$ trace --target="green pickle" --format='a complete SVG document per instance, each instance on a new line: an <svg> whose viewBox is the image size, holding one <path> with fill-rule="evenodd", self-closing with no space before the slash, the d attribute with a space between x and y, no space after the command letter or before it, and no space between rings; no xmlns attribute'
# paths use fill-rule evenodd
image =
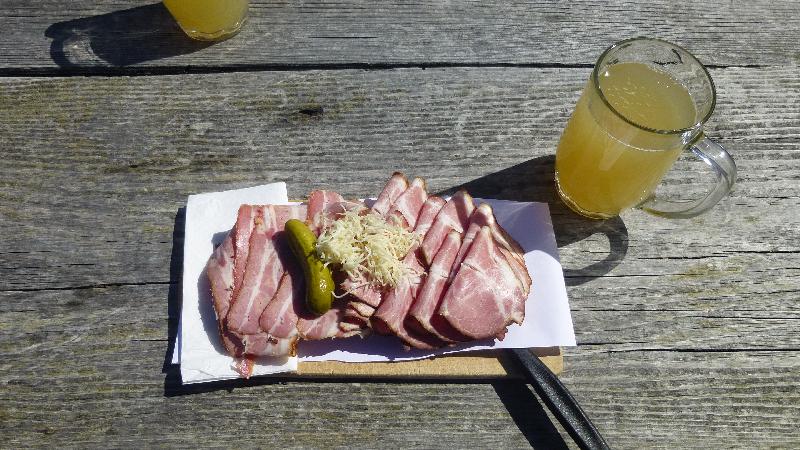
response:
<svg viewBox="0 0 800 450"><path fill-rule="evenodd" d="M305 298L308 309L314 314L321 315L330 309L334 298L333 294L335 286L331 272L318 257L315 251L316 237L305 223L296 219L289 219L285 225L285 229L290 248L302 267L306 283L306 294Z"/></svg>

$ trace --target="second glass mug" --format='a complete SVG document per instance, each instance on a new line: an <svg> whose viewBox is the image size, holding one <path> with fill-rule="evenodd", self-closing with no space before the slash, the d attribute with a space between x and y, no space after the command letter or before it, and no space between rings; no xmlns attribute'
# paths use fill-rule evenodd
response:
<svg viewBox="0 0 800 450"><path fill-rule="evenodd" d="M556 184L561 198L571 209L587 217L601 219L613 217L630 208L637 207L654 214L672 218L686 218L698 215L709 209L731 191L736 178L736 165L724 148L703 136L703 126L712 114L716 100L714 84L707 70L693 55L675 44L653 38L634 38L612 45L600 56L561 138L556 154ZM672 201L655 197L653 192L683 150L689 150L711 167L716 175L716 183L708 195L693 201Z"/></svg>
<svg viewBox="0 0 800 450"><path fill-rule="evenodd" d="M164 4L184 32L192 39L213 41L225 39L234 35L241 29L247 17L249 0L162 0Z"/></svg>

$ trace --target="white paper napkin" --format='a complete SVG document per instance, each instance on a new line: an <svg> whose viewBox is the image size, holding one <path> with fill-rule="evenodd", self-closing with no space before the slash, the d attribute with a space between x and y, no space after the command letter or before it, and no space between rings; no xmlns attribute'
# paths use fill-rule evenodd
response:
<svg viewBox="0 0 800 450"><path fill-rule="evenodd" d="M183 297L178 336L172 361L180 364L182 382L186 384L238 378L239 374L233 368L233 358L226 354L219 339L215 315L210 298L210 290L204 268L216 244L221 242L235 223L240 204L257 204L284 203L288 201L285 183L280 182L251 188L189 196L186 208L183 279ZM254 367L253 375L264 375L297 370L297 357L260 358Z"/></svg>
<svg viewBox="0 0 800 450"><path fill-rule="evenodd" d="M419 350L405 351L397 338L371 335L367 340L358 337L317 341L301 341L298 347L299 361L323 361L368 362L419 359L441 354L493 348L522 348L576 345L562 269L558 259L558 251L547 204L491 200L484 200L493 207L498 222L509 232L525 251L525 261L534 283L526 305L526 318L522 325L510 325L504 341L490 340L471 343L432 352ZM194 195L187 201L184 253L183 306L173 362L180 363L183 383L192 383L237 378L238 374L232 368L232 358L227 355L220 345L207 281L203 269L214 248L225 236L235 221L239 204L287 203L285 183L275 184L232 191ZM262 359L257 361L252 375L263 375L296 370L298 357L277 359Z"/></svg>

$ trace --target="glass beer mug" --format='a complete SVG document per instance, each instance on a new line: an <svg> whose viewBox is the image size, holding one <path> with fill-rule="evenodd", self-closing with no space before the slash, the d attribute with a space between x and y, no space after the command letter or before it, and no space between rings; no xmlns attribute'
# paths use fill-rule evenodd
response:
<svg viewBox="0 0 800 450"><path fill-rule="evenodd" d="M184 32L193 39L213 41L225 39L234 35L240 30L246 19L250 0L162 0L165 6Z"/></svg>
<svg viewBox="0 0 800 450"><path fill-rule="evenodd" d="M665 41L647 38L634 38L613 45L600 56L561 138L556 154L556 185L561 198L571 209L585 216L601 219L613 217L629 208L636 207L661 216L680 218L693 217L707 210L730 192L736 177L736 165L725 149L703 135L703 126L713 112L716 99L714 84L707 70L695 57L680 47ZM711 167L718 178L711 191L703 197L693 201L672 201L655 197L653 192L683 150L689 150Z"/></svg>

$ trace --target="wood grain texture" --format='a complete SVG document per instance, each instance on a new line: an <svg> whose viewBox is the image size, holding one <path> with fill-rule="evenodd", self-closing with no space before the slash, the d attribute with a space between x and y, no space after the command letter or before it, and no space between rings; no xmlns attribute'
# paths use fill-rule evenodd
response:
<svg viewBox="0 0 800 450"><path fill-rule="evenodd" d="M0 38L0 69L36 70L61 69L76 71L95 68L205 70L260 67L340 65L424 65L455 64L592 65L604 47L626 38L644 35L672 40L693 51L704 63L724 66L797 64L800 58L796 41L800 31L800 3L762 0L724 3L701 1L675 3L667 0L641 2L622 0L607 2L499 2L488 4L478 1L377 2L364 0L326 1L251 1L251 18L241 33L232 40L212 45L191 41L183 35L165 9L157 2L106 0L91 2L65 2L53 0L4 0L3 34Z"/></svg>
<svg viewBox="0 0 800 450"><path fill-rule="evenodd" d="M713 72L720 91L718 108L707 133L727 145L739 164L739 179L733 195L709 214L689 221L662 221L634 212L612 221L597 223L575 217L556 200L552 180L554 147L589 70L579 69L450 69L194 75L189 77L9 78L0 81L0 136L5 155L1 168L0 220L12 239L3 244L0 289L65 288L101 284L169 282L168 265L179 210L190 193L230 189L274 181L287 181L291 198L302 198L313 188L326 187L353 198L375 195L392 169L427 178L431 191L451 190L463 185L479 196L550 202L569 282L577 285L598 276L628 276L638 289L671 276L682 281L681 297L702 297L712 276L721 285L737 274L756 274L778 282L767 285L791 296L800 236L796 211L800 192L797 143L800 138L800 88L797 68L763 71L756 69L720 69ZM728 285L728 295L759 294L768 286ZM673 185L684 186L693 173L685 170L669 177ZM710 235L707 227L725 230ZM767 101L777 91L782 96Z"/></svg>
<svg viewBox="0 0 800 450"><path fill-rule="evenodd" d="M553 193L553 151L589 68L462 68L242 73L138 77L0 78L0 315L0 434L8 446L181 446L188 442L217 446L320 447L519 447L529 444L556 448L567 435L553 427L528 388L520 384L307 383L287 380L240 382L220 386L180 388L176 369L165 364L170 335L175 333L183 219L179 210L190 193L237 188L274 181L287 181L291 198L323 186L353 197L374 195L393 169L425 177L434 191L450 191L463 185L477 196L549 202L568 288L579 347L565 350L564 380L613 447L797 447L800 381L800 215L800 150L800 68L790 66L770 68L724 68L712 70L720 98L707 134L729 147L741 173L733 194L705 216L681 221L660 220L635 211L605 222L585 221L566 210ZM697 176L680 171L669 177L667 188L683 187Z"/></svg>
<svg viewBox="0 0 800 450"><path fill-rule="evenodd" d="M135 445L181 446L187 442L202 442L204 447L227 446L234 440L239 446L376 448L386 446L438 448L457 446L504 448L534 444L548 449L564 446L560 432L549 424L548 417L527 386L516 382L474 383L442 383L306 382L264 379L184 388L177 383L177 369L164 365L169 328L174 332L175 318L168 309L169 287L149 285L49 291L0 293L3 354L0 397L4 443L10 447L61 445L120 447ZM797 446L800 442L796 422L800 400L800 364L797 351L685 351L622 347L619 342L629 339L629 331L611 319L590 324L605 335L594 344L566 350L566 370L561 377L614 448L718 446L722 447ZM582 326L598 312L575 311L576 325ZM688 319L673 320L675 329Z"/></svg>

